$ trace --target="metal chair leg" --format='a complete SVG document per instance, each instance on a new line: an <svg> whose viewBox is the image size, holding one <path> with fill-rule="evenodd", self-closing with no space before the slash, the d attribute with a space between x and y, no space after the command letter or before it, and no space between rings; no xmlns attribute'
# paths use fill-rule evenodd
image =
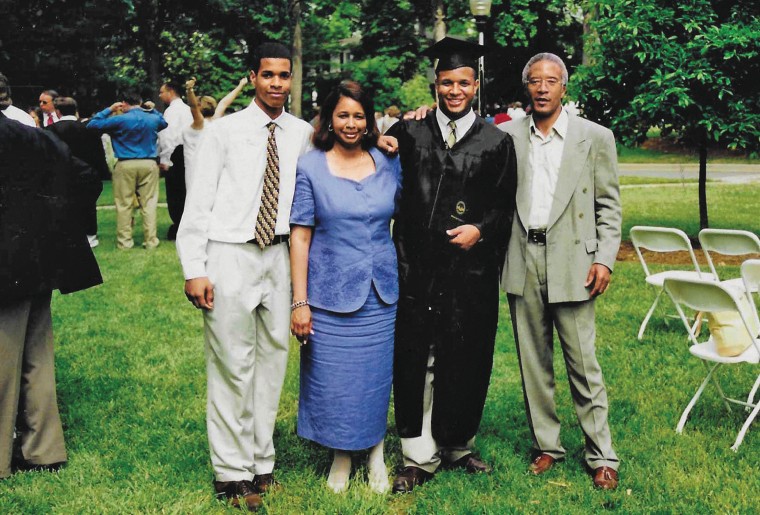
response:
<svg viewBox="0 0 760 515"><path fill-rule="evenodd" d="M643 337L644 332L649 320L651 317L664 291L663 289L660 289L652 305L646 315L640 327L638 334L638 340L641 341Z"/></svg>
<svg viewBox="0 0 760 515"><path fill-rule="evenodd" d="M754 398L757 392L760 387L760 375L759 375L754 385L749 394L747 401L748 404L754 404ZM750 407L746 407L746 411L750 411Z"/></svg>
<svg viewBox="0 0 760 515"><path fill-rule="evenodd" d="M690 412L700 397L706 386L710 380L713 372L718 365L718 363L709 370L707 377L703 381L695 394L687 406L682 415L678 423L676 430L677 433L682 433L687 419Z"/></svg>
<svg viewBox="0 0 760 515"><path fill-rule="evenodd" d="M733 451L737 452L739 447L740 446L747 431L760 410L760 403L755 405L753 410L743 425L740 431L734 444L731 448Z"/></svg>

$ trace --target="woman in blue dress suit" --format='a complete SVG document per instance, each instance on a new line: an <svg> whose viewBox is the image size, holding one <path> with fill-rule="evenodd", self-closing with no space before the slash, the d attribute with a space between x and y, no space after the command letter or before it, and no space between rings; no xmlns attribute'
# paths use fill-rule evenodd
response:
<svg viewBox="0 0 760 515"><path fill-rule="evenodd" d="M293 290L292 332L302 342L301 355L298 435L334 450L334 458L327 485L338 493L346 490L351 469L351 451L369 449L368 474L371 488L380 493L388 491L389 485L383 454L383 446L392 379L395 316L398 297L398 281L396 252L390 236L390 222L399 200L401 184L398 158L389 159L374 147L378 138L372 100L356 82L344 81L326 97L313 139L316 149L302 156L298 163L295 192L290 221L291 225L290 249Z"/></svg>

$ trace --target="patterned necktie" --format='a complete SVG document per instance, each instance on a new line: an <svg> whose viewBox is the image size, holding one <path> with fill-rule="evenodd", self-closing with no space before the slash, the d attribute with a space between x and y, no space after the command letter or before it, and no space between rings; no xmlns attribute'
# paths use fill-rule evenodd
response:
<svg viewBox="0 0 760 515"><path fill-rule="evenodd" d="M447 124L451 129L446 141L448 148L452 148L455 144L457 140L456 133L456 124L454 120L450 120Z"/></svg>
<svg viewBox="0 0 760 515"><path fill-rule="evenodd" d="M279 189L279 163L278 152L274 133L276 126L274 122L270 122L267 126L269 132L269 136L267 142L267 161L260 207L255 230L255 237L262 251L268 245L270 245L275 236L275 227L277 218Z"/></svg>
<svg viewBox="0 0 760 515"><path fill-rule="evenodd" d="M46 126L49 126L53 124L53 115L51 114L47 114L47 117Z"/></svg>

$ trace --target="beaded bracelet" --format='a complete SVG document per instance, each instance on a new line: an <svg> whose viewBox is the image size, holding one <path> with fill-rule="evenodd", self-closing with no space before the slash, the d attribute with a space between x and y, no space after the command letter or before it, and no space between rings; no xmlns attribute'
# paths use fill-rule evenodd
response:
<svg viewBox="0 0 760 515"><path fill-rule="evenodd" d="M297 301L292 304L291 306L291 310L294 310L301 307L309 305L308 304L308 299L305 300Z"/></svg>

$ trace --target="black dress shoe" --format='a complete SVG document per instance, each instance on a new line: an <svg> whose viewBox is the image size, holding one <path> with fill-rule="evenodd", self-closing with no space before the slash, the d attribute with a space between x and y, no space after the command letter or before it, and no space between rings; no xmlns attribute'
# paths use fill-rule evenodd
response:
<svg viewBox="0 0 760 515"><path fill-rule="evenodd" d="M13 463L13 468L18 471L27 472L57 472L66 465L65 461L61 462L57 462L48 464L33 464L27 461L21 460Z"/></svg>
<svg viewBox="0 0 760 515"><path fill-rule="evenodd" d="M433 478L434 474L426 471L418 467L410 466L406 466L395 478L392 489L393 493L407 493L412 491L415 487L423 484Z"/></svg>
<svg viewBox="0 0 760 515"><path fill-rule="evenodd" d="M456 461L452 462L448 465L448 468L453 469L464 469L468 474L486 473L490 473L493 469L473 453L471 453L463 457Z"/></svg>
<svg viewBox="0 0 760 515"><path fill-rule="evenodd" d="M252 481L233 481L225 482L215 481L214 486L217 498L230 500L232 505L237 508L241 508L245 507L248 511L255 512L262 506L263 502L262 498L255 490Z"/></svg>
<svg viewBox="0 0 760 515"><path fill-rule="evenodd" d="M279 490L281 486L274 478L273 473L263 474L255 475L253 481L253 485L256 492L262 495L271 492Z"/></svg>

